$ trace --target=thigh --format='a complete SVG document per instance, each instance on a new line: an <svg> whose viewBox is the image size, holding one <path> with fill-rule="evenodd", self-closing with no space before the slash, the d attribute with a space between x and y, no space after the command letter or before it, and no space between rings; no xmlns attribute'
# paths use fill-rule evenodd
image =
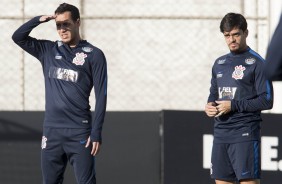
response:
<svg viewBox="0 0 282 184"><path fill-rule="evenodd" d="M240 180L250 180L248 179L254 180L259 179L261 170L260 167L260 142L258 141L248 141L250 142L246 142L238 143L234 144L230 151L232 156L232 163L235 170L237 179Z"/></svg>
<svg viewBox="0 0 282 184"><path fill-rule="evenodd" d="M216 180L215 183L218 184L236 184L236 182L235 181L229 182L228 181Z"/></svg>
<svg viewBox="0 0 282 184"><path fill-rule="evenodd" d="M67 163L67 158L62 148L62 141L60 133L55 129L49 128L44 128L43 132L41 150L41 164L43 179L43 183L46 184L59 184L63 183L63 177L64 173Z"/></svg>
<svg viewBox="0 0 282 184"><path fill-rule="evenodd" d="M256 180L242 180L241 179L240 184L260 184L260 180L258 179L254 179Z"/></svg>
<svg viewBox="0 0 282 184"><path fill-rule="evenodd" d="M218 182L224 182L224 181L232 183L234 181L236 181L236 176L233 168L229 158L228 151L229 144L215 144L214 142L212 150L211 167L211 177L214 179L218 180Z"/></svg>
<svg viewBox="0 0 282 184"><path fill-rule="evenodd" d="M88 138L90 134L90 130L80 129L71 129L69 133L69 137L68 141L64 144L64 149L67 154L70 163L73 167L76 179L78 184L94 184L96 183L95 174L95 156L94 158L91 154L92 145L87 148L85 146Z"/></svg>

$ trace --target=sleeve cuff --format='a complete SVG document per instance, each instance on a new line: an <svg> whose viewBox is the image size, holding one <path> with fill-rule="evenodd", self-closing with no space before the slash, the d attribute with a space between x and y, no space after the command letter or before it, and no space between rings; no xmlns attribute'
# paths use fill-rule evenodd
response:
<svg viewBox="0 0 282 184"><path fill-rule="evenodd" d="M101 144L102 143L102 139L101 132L96 130L92 130L91 133L90 138L92 142L99 142Z"/></svg>
<svg viewBox="0 0 282 184"><path fill-rule="evenodd" d="M235 100L231 100L231 111L234 112L238 110L236 106L236 101Z"/></svg>

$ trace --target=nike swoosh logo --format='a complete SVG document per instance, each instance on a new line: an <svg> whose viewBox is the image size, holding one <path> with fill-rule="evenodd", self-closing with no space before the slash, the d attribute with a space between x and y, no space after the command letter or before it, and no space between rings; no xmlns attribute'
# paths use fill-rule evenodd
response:
<svg viewBox="0 0 282 184"><path fill-rule="evenodd" d="M88 141L86 140L82 140L81 139L80 144L84 144Z"/></svg>
<svg viewBox="0 0 282 184"><path fill-rule="evenodd" d="M242 176L246 175L250 173L250 171L246 171L248 172L242 172L241 174Z"/></svg>

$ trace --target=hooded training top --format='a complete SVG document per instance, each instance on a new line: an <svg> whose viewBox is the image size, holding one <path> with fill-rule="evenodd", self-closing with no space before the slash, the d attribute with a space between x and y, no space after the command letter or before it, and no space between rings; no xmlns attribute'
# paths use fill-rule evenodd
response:
<svg viewBox="0 0 282 184"><path fill-rule="evenodd" d="M231 100L231 112L229 113L215 118L214 129L214 143L230 143L243 142L253 140L260 140L260 132L261 110L271 109L273 104L272 88L272 84L264 78L264 60L255 52L249 48L246 51L236 54L232 52L218 58L215 62L212 69L212 77L211 81L210 94L208 98L208 102L213 102L223 100Z"/></svg>
<svg viewBox="0 0 282 184"><path fill-rule="evenodd" d="M80 41L76 47L72 48L60 41L38 40L29 36L30 32L41 23L39 20L40 16L31 19L16 30L12 37L15 43L30 54L39 60L42 66L45 83L45 96L46 100L45 109L44 127L65 128L91 128L91 140L101 142L101 133L106 109L107 93L107 69L105 56L101 50L84 40ZM94 115L92 118L89 103L89 96L94 85L94 87L96 102Z"/></svg>

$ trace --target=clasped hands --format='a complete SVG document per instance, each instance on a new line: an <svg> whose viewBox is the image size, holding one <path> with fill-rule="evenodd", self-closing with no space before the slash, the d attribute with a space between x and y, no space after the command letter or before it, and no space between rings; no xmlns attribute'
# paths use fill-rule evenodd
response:
<svg viewBox="0 0 282 184"><path fill-rule="evenodd" d="M212 117L218 117L222 115L227 114L231 111L231 101L214 101L216 102L211 102L207 103L205 107L205 111L207 115L207 116Z"/></svg>

